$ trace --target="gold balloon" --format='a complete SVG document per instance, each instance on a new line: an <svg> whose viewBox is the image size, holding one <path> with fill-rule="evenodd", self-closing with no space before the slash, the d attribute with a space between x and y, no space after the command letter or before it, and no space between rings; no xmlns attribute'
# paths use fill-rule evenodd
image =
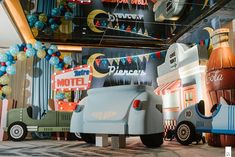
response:
<svg viewBox="0 0 235 157"><path fill-rule="evenodd" d="M0 77L0 83L4 85L7 84L9 84L10 80L8 76L7 75L3 75L5 76Z"/></svg>
<svg viewBox="0 0 235 157"><path fill-rule="evenodd" d="M37 57L42 59L45 58L46 54L46 52L42 49L41 49L37 51Z"/></svg>
<svg viewBox="0 0 235 157"><path fill-rule="evenodd" d="M1 89L0 91L0 96L2 96L2 92L3 93Z"/></svg>
<svg viewBox="0 0 235 157"><path fill-rule="evenodd" d="M12 90L10 86L5 86L3 87L2 88L2 92L7 95L10 95Z"/></svg>
<svg viewBox="0 0 235 157"><path fill-rule="evenodd" d="M34 37L37 37L38 35L38 29L34 27L31 29L31 30Z"/></svg>
<svg viewBox="0 0 235 157"><path fill-rule="evenodd" d="M43 13L39 15L39 20L44 23L45 23L47 22L47 18L46 14Z"/></svg>
<svg viewBox="0 0 235 157"><path fill-rule="evenodd" d="M17 59L20 61L25 61L27 59L26 54L24 51L22 51L17 55Z"/></svg>

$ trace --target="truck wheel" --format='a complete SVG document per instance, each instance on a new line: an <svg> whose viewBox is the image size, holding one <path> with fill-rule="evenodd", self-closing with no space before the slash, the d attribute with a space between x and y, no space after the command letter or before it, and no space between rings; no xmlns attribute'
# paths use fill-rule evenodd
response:
<svg viewBox="0 0 235 157"><path fill-rule="evenodd" d="M8 128L8 135L10 140L15 141L20 141L24 140L27 134L27 128L25 124L21 122L15 122L11 124L10 125Z"/></svg>
<svg viewBox="0 0 235 157"><path fill-rule="evenodd" d="M80 135L82 139L83 140L88 143L91 144L95 144L95 134L94 134L80 133Z"/></svg>
<svg viewBox="0 0 235 157"><path fill-rule="evenodd" d="M159 147L162 145L163 141L163 133L157 133L157 134L141 135L140 138L142 142L145 146L150 148Z"/></svg>
<svg viewBox="0 0 235 157"><path fill-rule="evenodd" d="M176 138L179 143L183 145L188 145L192 143L195 137L195 129L194 125L190 122L186 121L182 121L184 122L181 122L177 125L176 130Z"/></svg>

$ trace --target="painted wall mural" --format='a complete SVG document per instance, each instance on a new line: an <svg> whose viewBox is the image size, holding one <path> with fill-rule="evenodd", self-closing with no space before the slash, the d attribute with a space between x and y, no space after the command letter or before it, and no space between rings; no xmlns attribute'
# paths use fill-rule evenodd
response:
<svg viewBox="0 0 235 157"><path fill-rule="evenodd" d="M128 84L143 84L150 85L156 88L157 69L156 67L164 62L166 51L155 51L144 49L134 49L100 48L84 48L82 53L83 55L83 64L87 64L93 67L92 69L93 77L91 88L107 86L121 85Z"/></svg>

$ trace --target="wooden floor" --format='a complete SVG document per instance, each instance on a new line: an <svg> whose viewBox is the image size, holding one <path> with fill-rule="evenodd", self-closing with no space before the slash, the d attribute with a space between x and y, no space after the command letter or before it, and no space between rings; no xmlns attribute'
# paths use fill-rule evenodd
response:
<svg viewBox="0 0 235 157"><path fill-rule="evenodd" d="M78 156L83 156L90 157L88 156L97 157L119 156L122 157L134 156L141 157L224 157L224 148L217 148L211 147L206 144L202 144L187 146L183 146L175 141L165 141L163 145L159 148L154 149L146 148L136 136L131 138L127 138L127 147L124 149L112 149L110 146L103 148L87 144L82 141L67 141L45 140L28 140L23 142L19 142L5 141L0 143L0 156L37 156L44 157L61 156L65 157L69 156L73 157ZM231 150L235 152L235 149Z"/></svg>

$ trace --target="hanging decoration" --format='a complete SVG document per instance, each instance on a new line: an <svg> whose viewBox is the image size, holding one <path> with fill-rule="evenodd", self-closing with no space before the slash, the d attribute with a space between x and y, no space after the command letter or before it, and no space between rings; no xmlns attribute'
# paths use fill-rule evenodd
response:
<svg viewBox="0 0 235 157"><path fill-rule="evenodd" d="M133 62L138 63L138 60L140 60L140 62L144 62L143 61L145 57L146 61L149 61L149 58L154 59L160 60L161 58L165 58L166 54L166 50L162 50L164 51L159 51L147 54L138 55L132 56L123 57L115 58L97 58L95 61L96 65L99 67L101 64L106 65L109 63L111 65L115 62L118 66L120 63L125 64L131 64Z"/></svg>
<svg viewBox="0 0 235 157"><path fill-rule="evenodd" d="M73 9L76 5L76 3L71 2L63 0L61 0L59 5L57 8L53 8L51 11L51 15L47 15L44 13L34 13L27 15L27 19L32 32L35 38L37 36L39 31L47 32L48 33L57 31L63 20L68 21L70 21L74 18ZM88 4L84 2L84 3L80 0L81 3L77 3L80 4ZM89 3L91 2L90 0ZM76 2L78 2L77 0Z"/></svg>
<svg viewBox="0 0 235 157"><path fill-rule="evenodd" d="M3 100L8 95L11 93L11 87L9 86L8 85L10 81L8 75L12 75L16 74L16 67L13 65L18 61L24 61L28 58L36 56L41 59L45 58L50 64L55 66L56 70L61 70L68 69L72 62L72 60L71 56L64 56L64 58L62 58L61 54L58 49L56 45L45 44L43 45L40 41L36 41L35 44L16 44L10 47L8 51L5 52L7 53L0 53L0 96Z"/></svg>

